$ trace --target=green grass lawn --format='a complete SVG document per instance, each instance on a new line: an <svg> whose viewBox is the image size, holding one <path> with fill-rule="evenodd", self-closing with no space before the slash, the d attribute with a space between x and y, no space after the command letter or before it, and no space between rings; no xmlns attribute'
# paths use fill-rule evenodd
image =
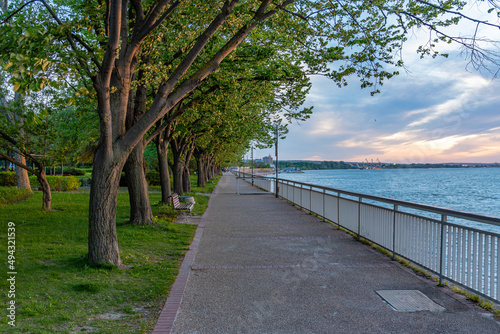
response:
<svg viewBox="0 0 500 334"><path fill-rule="evenodd" d="M0 324L0 333L59 333L82 332L115 333L149 333L153 328L160 310L174 281L184 255L193 237L196 226L169 222L176 214L168 207L155 204L160 201L160 193L150 193L156 224L149 226L135 226L128 224L128 193L120 193L118 197L117 230L121 258L127 269L107 268L93 268L87 261L88 206L89 194L80 192L69 193L53 192L52 212L44 212L40 210L42 194L36 191L30 198L19 203L0 206L1 229L0 234L0 258L4 258L0 286L2 294L0 300L3 306L11 299L6 295L9 288L7 280L7 222L15 222L16 244L15 262L16 278L15 302L16 306L16 327L8 326L7 307L2 307L2 320ZM203 212L209 197L196 196L198 214ZM199 192L212 191L215 183Z"/></svg>

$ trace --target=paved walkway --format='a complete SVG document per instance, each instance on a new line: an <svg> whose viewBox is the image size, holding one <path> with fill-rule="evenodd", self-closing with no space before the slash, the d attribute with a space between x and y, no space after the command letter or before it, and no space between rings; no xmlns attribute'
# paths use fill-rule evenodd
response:
<svg viewBox="0 0 500 334"><path fill-rule="evenodd" d="M366 246L354 240L351 236L271 195L236 195L236 181L233 175L225 175L221 179L213 195L208 209L199 226L191 251L187 254L179 275L153 333L402 333L500 333L500 325L487 313L481 311L460 297L447 293L428 280L418 277L412 272ZM382 290L418 290L442 307L444 311L397 312L376 293ZM240 184L240 192L256 192L255 188ZM413 301L407 298L403 304Z"/></svg>

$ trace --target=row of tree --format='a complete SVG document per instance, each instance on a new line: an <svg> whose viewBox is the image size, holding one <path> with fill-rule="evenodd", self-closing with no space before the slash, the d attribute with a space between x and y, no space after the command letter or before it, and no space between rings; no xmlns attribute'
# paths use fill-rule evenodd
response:
<svg viewBox="0 0 500 334"><path fill-rule="evenodd" d="M370 87L375 94L384 80L394 76L403 62L394 57L413 28L428 27L436 33L438 40L456 41L470 47L475 55L492 55L476 46L477 38L454 37L439 30L455 23L464 15L459 12L466 3L455 0L424 1L420 0L373 1L285 0L149 0L37 0L2 2L0 60L8 86L2 106L4 116L17 110L14 102L48 94L51 98L35 111L22 111L19 117L5 117L4 124L11 124L0 132L4 147L29 159L37 168L15 161L44 181L43 161L27 149L35 139L31 135L27 141L26 129L33 118L43 130L44 110L75 119L84 128L82 142L88 141L88 152L94 159L89 211L89 260L96 265L104 263L121 266L115 223L117 195L121 170L126 172L131 200L131 221L148 224L151 214L144 172L144 149L153 141L156 147L162 184L168 184L167 164L172 169L174 180L174 191L182 193L187 186L187 167L193 156L198 159L201 182L219 165L242 154L252 138L266 144L271 140L277 121L306 119L312 110L300 108L310 87L309 76L316 74L326 75L340 86L347 84L348 75L358 74L362 88ZM435 54L433 41L419 50L424 54ZM66 131L71 128L70 120L56 129ZM162 187L163 201L168 199L169 187ZM51 139L67 143L63 136L49 135ZM12 159L3 149L0 153L5 159ZM88 121L82 121L82 115L89 115ZM454 12L454 17L441 17ZM39 134L38 143L44 142Z"/></svg>

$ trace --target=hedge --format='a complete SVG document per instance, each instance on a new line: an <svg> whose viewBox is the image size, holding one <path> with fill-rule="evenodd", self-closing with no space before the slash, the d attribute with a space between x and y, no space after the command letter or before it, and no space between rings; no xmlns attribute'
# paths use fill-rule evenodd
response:
<svg viewBox="0 0 500 334"><path fill-rule="evenodd" d="M85 171L82 169L70 167L64 167L63 172L64 176L68 175L81 176L85 175ZM62 176L61 173L61 169L60 167L56 167L54 172L55 176L59 175ZM52 167L50 170L53 171Z"/></svg>
<svg viewBox="0 0 500 334"><path fill-rule="evenodd" d="M81 176L85 175L86 172L84 170L76 168L67 168L69 169L64 169L64 174L66 175Z"/></svg>
<svg viewBox="0 0 500 334"><path fill-rule="evenodd" d="M149 172L146 174L146 178L148 185L153 186L160 186L161 184L160 180L160 176L159 172L151 171L153 172Z"/></svg>
<svg viewBox="0 0 500 334"><path fill-rule="evenodd" d="M13 187L17 186L17 183L16 172L12 172L9 171L5 172L0 172L0 187Z"/></svg>
<svg viewBox="0 0 500 334"><path fill-rule="evenodd" d="M28 189L23 189L15 187L0 187L0 205L15 203L19 202L28 198L32 195L32 191Z"/></svg>
<svg viewBox="0 0 500 334"><path fill-rule="evenodd" d="M46 176L46 177L52 191L72 191L78 189L81 185L77 177L73 176L50 176ZM36 176L30 176L30 182L32 187L40 187Z"/></svg>

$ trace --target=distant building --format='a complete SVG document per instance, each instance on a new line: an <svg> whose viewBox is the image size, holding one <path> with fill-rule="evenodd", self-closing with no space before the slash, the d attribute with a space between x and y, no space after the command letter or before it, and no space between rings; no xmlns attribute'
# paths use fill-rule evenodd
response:
<svg viewBox="0 0 500 334"><path fill-rule="evenodd" d="M273 158L270 154L269 156L263 157L262 160L266 166L267 164L272 165L273 163Z"/></svg>

